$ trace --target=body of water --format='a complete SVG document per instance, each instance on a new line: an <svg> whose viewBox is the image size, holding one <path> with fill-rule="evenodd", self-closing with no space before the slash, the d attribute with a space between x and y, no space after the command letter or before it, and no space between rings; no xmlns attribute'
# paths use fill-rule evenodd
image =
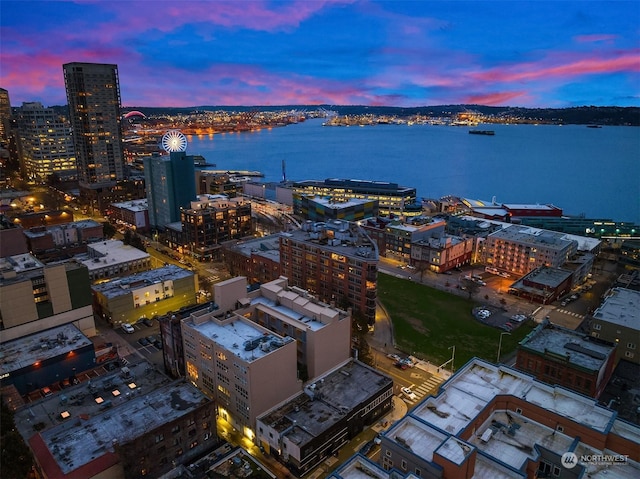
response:
<svg viewBox="0 0 640 479"><path fill-rule="evenodd" d="M448 195L491 201L493 197L500 203L555 204L567 214L640 223L640 129L633 127L612 127L592 128L576 125L480 125L480 129L494 129L495 136L469 135L469 127L418 125L382 125L359 127L322 127L322 120L309 120L295 125L252 132L224 134L202 137L190 137L187 152L202 155L218 169L258 170L265 174L264 181L280 181L282 177L282 161L286 161L286 176L288 180L344 178L394 182L404 186L416 187L419 197L436 198Z"/></svg>

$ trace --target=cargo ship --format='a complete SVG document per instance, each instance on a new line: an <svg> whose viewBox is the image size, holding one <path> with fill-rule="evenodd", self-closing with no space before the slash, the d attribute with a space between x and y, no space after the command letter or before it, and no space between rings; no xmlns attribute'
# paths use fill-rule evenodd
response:
<svg viewBox="0 0 640 479"><path fill-rule="evenodd" d="M491 130L469 130L469 134L485 135L489 135L490 136L495 135L495 131Z"/></svg>

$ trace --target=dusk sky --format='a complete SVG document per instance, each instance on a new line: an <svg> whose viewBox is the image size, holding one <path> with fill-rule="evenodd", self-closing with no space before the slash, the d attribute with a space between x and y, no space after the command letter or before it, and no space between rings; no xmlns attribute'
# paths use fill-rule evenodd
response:
<svg viewBox="0 0 640 479"><path fill-rule="evenodd" d="M46 105L66 105L62 65L69 62L117 63L123 106L278 105L307 104L417 106L469 103L498 106L544 107L601 106L640 106L640 1L415 1L332 0L264 1L257 0L211 1L20 1L2 0L0 7L0 87L8 90L13 107L27 101L39 101Z"/></svg>

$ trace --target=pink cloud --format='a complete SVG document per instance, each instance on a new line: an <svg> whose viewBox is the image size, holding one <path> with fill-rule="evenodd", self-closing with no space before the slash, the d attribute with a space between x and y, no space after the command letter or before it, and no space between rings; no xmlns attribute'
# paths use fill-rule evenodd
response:
<svg viewBox="0 0 640 479"><path fill-rule="evenodd" d="M574 60L561 64L548 66L532 63L524 63L501 69L496 68L481 72L471 73L472 76L481 81L502 82L511 82L530 81L539 79L558 78L567 78L582 75L608 73L621 72L625 71L634 72L640 71L640 55L635 51L620 54L614 58L609 59L597 58L587 58Z"/></svg>
<svg viewBox="0 0 640 479"><path fill-rule="evenodd" d="M463 97L460 101L460 103L476 104L492 106L499 106L508 105L511 100L519 99L522 105L522 98L528 98L528 94L523 91L508 91L504 92L500 92L484 94L470 95Z"/></svg>
<svg viewBox="0 0 640 479"><path fill-rule="evenodd" d="M591 34L589 35L583 35L575 36L574 39L577 43L585 43L604 42L611 43L620 37L618 35L610 34Z"/></svg>

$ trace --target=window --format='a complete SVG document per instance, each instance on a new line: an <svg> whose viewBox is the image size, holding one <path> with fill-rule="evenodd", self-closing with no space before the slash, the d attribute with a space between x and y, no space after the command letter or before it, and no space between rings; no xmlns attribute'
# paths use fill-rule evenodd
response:
<svg viewBox="0 0 640 479"><path fill-rule="evenodd" d="M561 475L560 474L561 471L559 467L554 465L553 468L553 475L557 477Z"/></svg>
<svg viewBox="0 0 640 479"><path fill-rule="evenodd" d="M516 408L515 411L518 414L522 414L522 409L520 408Z"/></svg>
<svg viewBox="0 0 640 479"><path fill-rule="evenodd" d="M557 431L562 433L564 430L563 426L559 425L557 425L556 428Z"/></svg>
<svg viewBox="0 0 640 479"><path fill-rule="evenodd" d="M634 357L634 353L629 351L626 351L625 353L625 357L630 358L630 359Z"/></svg>
<svg viewBox="0 0 640 479"><path fill-rule="evenodd" d="M601 324L597 323L593 325L593 329L597 331L601 330Z"/></svg>
<svg viewBox="0 0 640 479"><path fill-rule="evenodd" d="M402 459L404 460L401 460L401 468L404 472L405 471L407 470L407 464L406 460Z"/></svg>
<svg viewBox="0 0 640 479"><path fill-rule="evenodd" d="M415 470L415 474L417 477L421 477L421 469L417 468Z"/></svg>
<svg viewBox="0 0 640 479"><path fill-rule="evenodd" d="M628 349L635 350L636 348L636 344L634 343L628 343L627 346Z"/></svg>

